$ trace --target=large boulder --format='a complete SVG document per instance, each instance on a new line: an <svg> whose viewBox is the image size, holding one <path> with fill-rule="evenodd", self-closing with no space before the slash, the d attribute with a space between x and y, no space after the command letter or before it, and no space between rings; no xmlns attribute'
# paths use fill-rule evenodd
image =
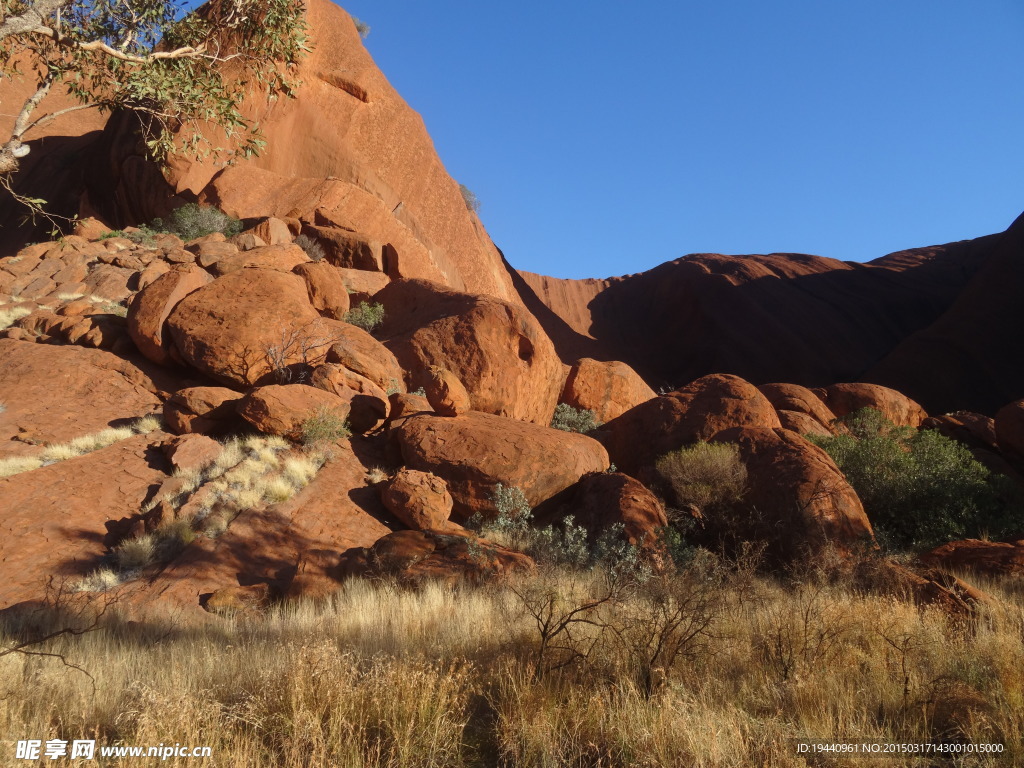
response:
<svg viewBox="0 0 1024 768"><path fill-rule="evenodd" d="M323 316L342 321L350 308L350 300L348 291L338 269L325 261L298 264L293 271L304 279L307 287L310 303Z"/></svg>
<svg viewBox="0 0 1024 768"><path fill-rule="evenodd" d="M228 431L238 422L237 407L242 397L240 393L230 389L221 387L188 387L177 391L165 402L163 411L164 419L171 431L178 434L198 433L203 434L220 434Z"/></svg>
<svg viewBox="0 0 1024 768"><path fill-rule="evenodd" d="M1024 469L1024 398L1010 403L1001 408L996 414L994 421L994 428L998 446L1009 461L1019 468Z"/></svg>
<svg viewBox="0 0 1024 768"><path fill-rule="evenodd" d="M263 244L244 251L220 258L211 265L211 270L216 274L221 276L246 268L254 268L286 272L290 272L299 265L310 262L309 258L299 246L294 244L280 245L267 245Z"/></svg>
<svg viewBox="0 0 1024 768"><path fill-rule="evenodd" d="M385 483L382 489L382 502L400 521L411 529L423 531L443 531L451 527L449 520L453 506L453 500L443 479L427 472L403 468L392 478Z"/></svg>
<svg viewBox="0 0 1024 768"><path fill-rule="evenodd" d="M860 382L835 384L814 391L838 418L864 408L870 408L880 411L889 421L898 426L919 427L928 415L918 403L898 391L880 385Z"/></svg>
<svg viewBox="0 0 1024 768"><path fill-rule="evenodd" d="M428 370L424 385L427 400L435 412L443 416L456 416L466 413L470 410L470 398L465 388L454 373L446 369L435 366L431 366Z"/></svg>
<svg viewBox="0 0 1024 768"><path fill-rule="evenodd" d="M375 383L386 392L405 390L404 375L402 368L392 352L380 342L363 329L347 323L335 322L332 326L333 341L326 355L326 362L339 364Z"/></svg>
<svg viewBox="0 0 1024 768"><path fill-rule="evenodd" d="M919 560L927 566L953 570L966 570L991 576L1024 575L1024 539L1010 542L997 542L969 539L946 543L920 556Z"/></svg>
<svg viewBox="0 0 1024 768"><path fill-rule="evenodd" d="M182 299L168 317L167 326L180 355L190 365L218 380L232 386L247 387L271 382L292 370L320 362L337 336L332 321L322 319L309 302L305 282L297 275L267 269L241 269L213 281Z"/></svg>
<svg viewBox="0 0 1024 768"><path fill-rule="evenodd" d="M600 432L602 441L608 450L611 459L618 468L635 476L645 467L653 465L659 457L686 444L709 439L723 430L733 427L753 427L776 428L782 427L774 408L757 388L737 376L713 373L671 393L654 398L631 409L605 425Z"/></svg>
<svg viewBox="0 0 1024 768"><path fill-rule="evenodd" d="M623 537L629 544L649 550L656 549L659 545L662 530L668 523L664 507L658 497L637 480L623 473L609 472L594 472L583 476L578 482L553 498L538 510L537 519L542 524L562 520L571 515L575 524L584 527L592 544L613 526L619 524L623 526Z"/></svg>
<svg viewBox="0 0 1024 768"><path fill-rule="evenodd" d="M385 306L385 319L379 334L408 373L408 384L416 386L424 380L431 365L451 370L467 388L475 410L547 425L550 421L561 389L561 364L552 343L536 320L522 307L492 297L462 293L425 280L396 280L387 285L374 297Z"/></svg>
<svg viewBox="0 0 1024 768"><path fill-rule="evenodd" d="M309 383L313 386L336 395L349 402L350 409L349 418L352 431L361 434L372 431L382 424L389 414L390 407L389 396L377 384L339 364L325 363L313 370Z"/></svg>
<svg viewBox="0 0 1024 768"><path fill-rule="evenodd" d="M799 385L786 383L770 383L757 387L778 411L784 427L802 433L809 432L830 434L832 430L832 423L837 417L814 392L808 388ZM784 417L783 412L801 414L816 422L818 426L814 427L806 419L792 416ZM804 427L806 429L795 429L786 425L785 420Z"/></svg>
<svg viewBox="0 0 1024 768"><path fill-rule="evenodd" d="M342 420L348 418L350 403L334 394L314 387L301 384L286 385L272 385L256 388L243 398L239 405L238 414L262 433L284 436L296 440L302 438L304 422L321 413L331 414Z"/></svg>
<svg viewBox="0 0 1024 768"><path fill-rule="evenodd" d="M476 411L458 417L446 418L428 414L407 416L392 432L406 465L410 468L432 473L444 479L454 500L453 518L461 522L478 512L485 517L492 517L495 511L491 496L497 484L520 487L531 506L535 506L576 482L586 473L605 470L608 466L607 453L598 442L588 437Z"/></svg>
<svg viewBox="0 0 1024 768"><path fill-rule="evenodd" d="M211 282L212 278L205 270L193 265L185 269L169 271L158 277L134 296L127 313L128 331L136 346L143 355L154 362L166 365L173 359L170 339L164 337L164 325L171 312L183 298Z"/></svg>
<svg viewBox="0 0 1024 768"><path fill-rule="evenodd" d="M628 364L617 361L603 362L589 358L580 358L570 369L560 399L573 407L593 411L598 421L607 422L632 408L656 397L655 393Z"/></svg>
<svg viewBox="0 0 1024 768"><path fill-rule="evenodd" d="M860 499L828 454L799 435L780 428L735 427L714 435L715 442L736 443L748 474L747 490L742 505L749 510L749 519L738 533L741 538L766 543L769 557L778 561L788 561L828 543L841 550L860 544L874 546L873 531ZM708 519L707 524L713 527L717 521Z"/></svg>

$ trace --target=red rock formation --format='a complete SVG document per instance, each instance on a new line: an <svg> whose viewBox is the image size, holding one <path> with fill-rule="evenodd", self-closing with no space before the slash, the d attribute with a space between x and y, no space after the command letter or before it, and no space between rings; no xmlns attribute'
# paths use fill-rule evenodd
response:
<svg viewBox="0 0 1024 768"><path fill-rule="evenodd" d="M967 570L991 576L1014 575L1024 575L1024 540L1009 542L995 542L971 539L949 542L919 556L920 561L927 566L955 570Z"/></svg>
<svg viewBox="0 0 1024 768"><path fill-rule="evenodd" d="M457 416L469 412L471 405L469 394L456 375L449 370L436 366L430 366L427 372L424 385L427 401L436 413L443 416Z"/></svg>
<svg viewBox="0 0 1024 768"><path fill-rule="evenodd" d="M928 415L920 405L901 393L883 386L864 383L842 383L832 385L818 391L824 403L838 418L864 408L870 408L881 412L889 421L898 426L919 427Z"/></svg>
<svg viewBox="0 0 1024 768"><path fill-rule="evenodd" d="M350 401L318 388L301 384L273 385L256 388L242 399L238 407L238 414L262 433L284 436L297 441L304 437L303 432L306 422L321 413L329 414L341 422L347 418L350 408Z"/></svg>
<svg viewBox="0 0 1024 768"><path fill-rule="evenodd" d="M593 411L598 422L606 422L619 416L626 411L656 396L655 392L626 364L618 361L602 362L588 358L582 358L573 365L567 377L560 400L574 407Z"/></svg>
<svg viewBox="0 0 1024 768"><path fill-rule="evenodd" d="M403 468L392 478L385 483L382 489L382 502L399 520L413 530L442 532L453 527L449 520L454 502L443 479L426 472Z"/></svg>

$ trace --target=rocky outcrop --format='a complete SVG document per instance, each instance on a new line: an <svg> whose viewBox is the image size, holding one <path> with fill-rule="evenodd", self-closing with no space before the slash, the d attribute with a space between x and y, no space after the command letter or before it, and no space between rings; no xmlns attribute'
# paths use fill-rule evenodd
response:
<svg viewBox="0 0 1024 768"><path fill-rule="evenodd" d="M998 446L1005 456L1019 468L1024 468L1024 398L1012 402L1004 406L996 413L993 425Z"/></svg>
<svg viewBox="0 0 1024 768"><path fill-rule="evenodd" d="M598 422L606 422L619 416L628 410L655 397L655 393L627 364L617 361L602 362L589 358L580 358L571 368L559 400L576 408L593 411Z"/></svg>
<svg viewBox="0 0 1024 768"><path fill-rule="evenodd" d="M326 355L326 362L338 364L357 374L368 379L386 392L393 391L405 391L404 373L402 368L392 352L367 332L362 329L347 323L335 323L330 326L331 343Z"/></svg>
<svg viewBox="0 0 1024 768"><path fill-rule="evenodd" d="M790 416L784 417L783 412L802 415L816 423L817 428L827 433L832 432L832 423L837 417L822 400L819 396L809 389L798 385L786 383L770 383L757 387L779 413L781 420L788 419L807 426L811 426L807 420ZM792 430L800 432L804 430Z"/></svg>
<svg viewBox="0 0 1024 768"><path fill-rule="evenodd" d="M881 412L889 421L898 426L919 427L928 415L920 405L908 397L895 390L878 385L865 383L839 383L817 390L821 399L838 418L864 408L870 408Z"/></svg>
<svg viewBox="0 0 1024 768"><path fill-rule="evenodd" d="M633 408L607 424L600 430L600 437L616 466L635 477L644 466L651 466L661 456L686 444L710 439L719 432L732 427L754 427L777 428L781 426L775 409L757 388L736 376L710 374L678 390L655 398Z"/></svg>
<svg viewBox="0 0 1024 768"><path fill-rule="evenodd" d="M750 511L749 518L743 524L739 535L768 544L768 554L777 561L787 562L828 543L844 550L857 545L874 546L873 530L858 496L828 454L797 434L783 429L740 427L725 430L715 435L714 441L736 443L748 475L747 490L742 502ZM715 521L710 519L708 525L714 527Z"/></svg>
<svg viewBox="0 0 1024 768"><path fill-rule="evenodd" d="M422 414L409 416L393 429L393 438L399 445L404 462L410 468L431 473L444 479L454 500L453 519L463 522L477 512L486 518L494 516L492 495L497 484L521 488L532 507L537 505L576 482L586 473L605 470L608 466L607 453L599 443L588 437L475 411L453 418Z"/></svg>
<svg viewBox="0 0 1024 768"><path fill-rule="evenodd" d="M425 380L430 366L438 366L453 372L469 392L475 410L548 425L550 421L561 389L561 365L551 342L535 319L521 307L487 296L462 293L422 280L391 281L375 298L385 306L385 319L379 334L407 372L409 385L415 387Z"/></svg>
<svg viewBox="0 0 1024 768"><path fill-rule="evenodd" d="M301 263L292 270L305 280L311 305L323 316L342 321L350 308L349 295L340 272L329 263L318 262L316 263Z"/></svg>

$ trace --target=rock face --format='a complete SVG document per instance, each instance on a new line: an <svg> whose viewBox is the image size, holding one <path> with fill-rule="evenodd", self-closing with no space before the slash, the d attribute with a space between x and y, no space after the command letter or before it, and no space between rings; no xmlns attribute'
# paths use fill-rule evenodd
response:
<svg viewBox="0 0 1024 768"><path fill-rule="evenodd" d="M471 412L455 418L446 418L433 415L413 415L404 420L394 431L394 438L400 447L402 457L408 467L436 475L444 479L454 500L454 519L461 522L478 512L485 517L493 517L494 509L491 497L496 484L519 487L525 494L531 506L535 506L571 485L587 472L602 471L608 467L608 457L603 447L591 438L479 412Z"/></svg>
<svg viewBox="0 0 1024 768"><path fill-rule="evenodd" d="M585 475L575 484L543 505L536 516L542 524L562 520L568 515L572 516L575 524L585 528L592 543L613 526L620 523L623 527L623 538L632 545L649 550L658 549L662 529L668 524L664 507L659 499L639 481L622 473L596 472Z"/></svg>
<svg viewBox="0 0 1024 768"><path fill-rule="evenodd" d="M566 380L560 400L576 408L594 411L598 422L606 422L619 416L626 411L655 397L655 393L627 364L617 361L602 362L589 358L581 358L572 367Z"/></svg>
<svg viewBox="0 0 1024 768"><path fill-rule="evenodd" d="M754 427L777 428L781 427L776 411L762 393L752 385L736 376L724 375L711 375L703 377L676 391L642 403L609 422L600 430L601 438L616 466L634 476L644 467L652 465L661 456L686 444L709 439L723 430L733 427Z"/></svg>
<svg viewBox="0 0 1024 768"><path fill-rule="evenodd" d="M827 543L843 548L859 544L874 545L872 527L855 492L828 454L795 433L779 428L738 427L722 431L714 437L714 441L736 443L748 473L747 492L742 503L753 510L749 523L743 526L753 540L767 542L769 554L779 561L787 561L799 556L808 548L813 549Z"/></svg>
<svg viewBox="0 0 1024 768"><path fill-rule="evenodd" d="M399 519L411 529L421 531L444 531L450 527L449 519L453 506L453 500L448 491L445 481L429 473L407 469L402 469L383 486L382 493L382 500L385 506Z"/></svg>
<svg viewBox="0 0 1024 768"><path fill-rule="evenodd" d="M271 382L279 371L293 367L302 367L322 360L334 338L333 329L308 302L305 281L297 275L262 269L242 269L222 277L191 293L179 302L168 318L167 325L180 356L195 368L228 385L244 387Z"/></svg>
<svg viewBox="0 0 1024 768"><path fill-rule="evenodd" d="M994 542L969 539L969 540L950 542L940 546L920 556L920 561L927 566L955 570L967 570L991 576L1024 575L1024 540L1009 542Z"/></svg>
<svg viewBox="0 0 1024 768"><path fill-rule="evenodd" d="M287 385L272 385L256 388L240 401L238 411L239 415L262 433L284 436L294 440L302 439L305 422L320 413L328 413L343 421L348 415L350 408L349 402L333 394L317 388L301 384Z"/></svg>
<svg viewBox="0 0 1024 768"><path fill-rule="evenodd" d="M471 407L470 396L456 375L446 369L435 366L431 366L426 373L424 386L427 400L436 413L443 416L457 416L468 412Z"/></svg>
<svg viewBox="0 0 1024 768"><path fill-rule="evenodd" d="M898 426L919 427L928 415L919 404L899 392L879 385L863 383L842 383L832 385L818 391L826 405L838 418L863 408L872 408L881 412L885 417Z"/></svg>
<svg viewBox="0 0 1024 768"><path fill-rule="evenodd" d="M385 307L385 318L380 334L408 374L411 387L424 380L431 365L446 368L457 376L470 394L475 410L543 424L549 424L561 389L561 365L551 342L535 319L521 307L486 296L461 293L422 280L400 280L389 283L376 297Z"/></svg>

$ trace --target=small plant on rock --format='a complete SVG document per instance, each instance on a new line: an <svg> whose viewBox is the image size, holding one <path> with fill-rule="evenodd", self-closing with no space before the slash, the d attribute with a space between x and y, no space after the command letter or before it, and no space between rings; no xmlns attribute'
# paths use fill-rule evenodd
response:
<svg viewBox="0 0 1024 768"><path fill-rule="evenodd" d="M593 410L585 409L579 409L565 403L559 403L556 407L550 426L563 431L586 434L601 426Z"/></svg>
<svg viewBox="0 0 1024 768"><path fill-rule="evenodd" d="M324 259L326 255L325 249L318 241L304 234L300 234L294 241L294 244L299 246L313 262L318 262Z"/></svg>
<svg viewBox="0 0 1024 768"><path fill-rule="evenodd" d="M324 405L315 411L301 424L302 444L311 445L323 442L331 442L350 437L351 433L346 419Z"/></svg>
<svg viewBox="0 0 1024 768"><path fill-rule="evenodd" d="M359 327L368 332L372 332L383 323L385 314L383 305L379 303L363 302L347 312L344 319L347 323Z"/></svg>
<svg viewBox="0 0 1024 768"><path fill-rule="evenodd" d="M474 213L479 213L481 205L480 201L476 194L465 185L460 183L459 189L468 210Z"/></svg>
<svg viewBox="0 0 1024 768"><path fill-rule="evenodd" d="M223 233L227 238L242 232L242 225L239 220L229 216L216 208L195 203L188 203L174 210L166 223L161 219L154 219L151 225L154 229L177 235L185 242L214 233Z"/></svg>
<svg viewBox="0 0 1024 768"><path fill-rule="evenodd" d="M656 461L656 470L667 486L675 504L681 506L694 505L701 510L738 501L742 495L746 484L747 472L736 445L728 443L713 443L699 442L667 454Z"/></svg>

